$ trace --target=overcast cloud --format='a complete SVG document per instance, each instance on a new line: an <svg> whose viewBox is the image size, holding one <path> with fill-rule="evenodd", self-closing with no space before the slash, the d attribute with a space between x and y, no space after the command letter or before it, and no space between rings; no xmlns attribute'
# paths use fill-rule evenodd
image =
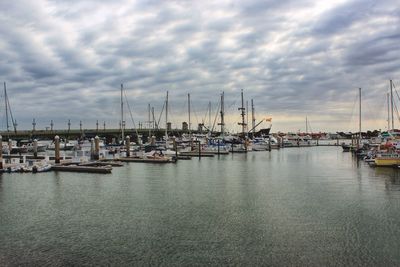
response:
<svg viewBox="0 0 400 267"><path fill-rule="evenodd" d="M239 117L240 90L244 88L245 100L254 99L257 120L272 116L274 131L295 131L305 129L305 116L309 118L313 131L355 130L357 126L356 120L357 110L355 102L359 86L363 89L363 117L365 129L386 129L385 100L390 78L400 89L400 4L394 0L371 1L367 0L333 1L284 0L220 1L126 1L122 0L106 1L15 0L0 2L0 80L6 82L12 110L20 129L31 129L32 118L36 118L38 128L44 129L53 119L57 128L65 128L69 118L77 129L81 119L85 128L94 128L97 120L108 127L117 127L119 120L119 89L122 82L136 123L147 120L147 104L154 106L157 119L168 89L170 98L170 111L173 127L180 127L187 116L187 93L191 94L193 113L193 124L208 122L207 105L212 102L213 121L221 92L225 91L228 128L234 130ZM128 127L133 127L128 111L126 111ZM2 130L6 129L2 114ZM4 104L0 112L4 115Z"/></svg>

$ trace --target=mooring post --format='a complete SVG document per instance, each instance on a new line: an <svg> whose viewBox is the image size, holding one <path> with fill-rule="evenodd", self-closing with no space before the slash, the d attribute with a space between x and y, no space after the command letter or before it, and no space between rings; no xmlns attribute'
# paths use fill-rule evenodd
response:
<svg viewBox="0 0 400 267"><path fill-rule="evenodd" d="M0 134L0 146L1 144L0 151L0 169L3 169L3 163L2 148L2 137Z"/></svg>
<svg viewBox="0 0 400 267"><path fill-rule="evenodd" d="M11 155L12 145L12 141L10 138L8 141L8 147L9 149L8 154ZM11 157L10 160L11 162Z"/></svg>
<svg viewBox="0 0 400 267"><path fill-rule="evenodd" d="M55 163L58 164L60 163L60 140L59 136L55 136L54 142L55 144Z"/></svg>
<svg viewBox="0 0 400 267"><path fill-rule="evenodd" d="M198 144L199 156L199 160L201 157L201 143L199 139Z"/></svg>
<svg viewBox="0 0 400 267"><path fill-rule="evenodd" d="M220 142L219 138L217 142L218 148L218 155L220 155Z"/></svg>
<svg viewBox="0 0 400 267"><path fill-rule="evenodd" d="M271 147L271 137L272 136L268 135L268 150L270 153L272 148Z"/></svg>
<svg viewBox="0 0 400 267"><path fill-rule="evenodd" d="M91 138L90 141L91 144L90 157L91 160L94 160L95 149L94 138Z"/></svg>
<svg viewBox="0 0 400 267"><path fill-rule="evenodd" d="M130 137L128 134L125 138L126 155L126 157L130 157Z"/></svg>
<svg viewBox="0 0 400 267"><path fill-rule="evenodd" d="M95 136L95 149L94 158L95 160L99 160L100 152L100 148L99 141L100 141L98 136Z"/></svg>
<svg viewBox="0 0 400 267"><path fill-rule="evenodd" d="M34 158L37 158L38 150L38 143L37 139L34 139L33 142L33 146Z"/></svg>
<svg viewBox="0 0 400 267"><path fill-rule="evenodd" d="M175 157L177 161L178 158L178 153L177 148L176 137L174 137L173 140L173 144L175 152Z"/></svg>

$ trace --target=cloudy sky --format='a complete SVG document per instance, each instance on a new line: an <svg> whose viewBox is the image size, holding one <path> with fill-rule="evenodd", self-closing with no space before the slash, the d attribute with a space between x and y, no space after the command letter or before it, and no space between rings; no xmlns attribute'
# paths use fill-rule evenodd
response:
<svg viewBox="0 0 400 267"><path fill-rule="evenodd" d="M385 129L387 122L386 96L391 78L400 90L400 3L395 0L371 1L367 0L331 1L286 0L206 1L136 1L20 0L0 1L0 80L6 82L11 107L19 129L31 129L32 118L36 118L37 128L44 129L54 119L55 128L65 128L69 118L73 128L79 128L79 120L83 121L84 128L94 128L97 119L109 127L118 127L120 83L123 83L134 121L147 121L147 104L153 106L158 121L167 90L169 91L170 119L174 127L180 127L182 121L187 120L187 93L191 95L192 123L208 122L207 107L211 101L213 122L221 92L225 92L225 103L228 129L235 130L239 120L240 90L244 90L245 102L254 99L257 121L272 116L274 131L304 131L306 115L313 131L357 130L358 105L357 100L358 88L362 87L363 129ZM1 128L5 129L3 96L1 100ZM126 109L127 125L133 128L130 113Z"/></svg>

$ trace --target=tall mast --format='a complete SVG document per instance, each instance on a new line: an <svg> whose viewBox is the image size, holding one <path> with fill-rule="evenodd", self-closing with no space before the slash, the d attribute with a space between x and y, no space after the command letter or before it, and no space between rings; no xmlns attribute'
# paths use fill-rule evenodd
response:
<svg viewBox="0 0 400 267"><path fill-rule="evenodd" d="M237 109L242 111L241 112L242 122L237 124L242 125L242 135L244 139L245 136L245 129L246 125L245 120L245 116L246 114L244 106L243 92L243 88L241 91L241 107Z"/></svg>
<svg viewBox="0 0 400 267"><path fill-rule="evenodd" d="M209 117L208 127L210 134L211 132L211 126L212 128L211 123L211 102L210 100L208 108L209 110L208 109Z"/></svg>
<svg viewBox="0 0 400 267"><path fill-rule="evenodd" d="M151 123L152 125L151 116L151 107L149 102L148 107L148 119L149 135L149 139L151 135Z"/></svg>
<svg viewBox="0 0 400 267"><path fill-rule="evenodd" d="M224 92L222 92L221 97L221 107L220 112L221 122L219 124L221 127L221 135L223 139L224 136L224 124L225 126L224 121Z"/></svg>
<svg viewBox="0 0 400 267"><path fill-rule="evenodd" d="M361 117L362 119L361 114L362 114L361 111L361 88L359 88L359 136L360 142L362 138L361 135L361 129L362 131L361 124Z"/></svg>
<svg viewBox="0 0 400 267"><path fill-rule="evenodd" d="M124 141L124 120L123 115L124 111L123 106L123 84L121 84L121 138L123 143Z"/></svg>
<svg viewBox="0 0 400 267"><path fill-rule="evenodd" d="M247 111L246 118L246 131L245 129L246 133L246 136L248 136L248 129L249 115L249 111L248 113ZM248 111L248 100L246 100L246 110Z"/></svg>
<svg viewBox="0 0 400 267"><path fill-rule="evenodd" d="M255 132L255 112L253 99L251 99L251 103L252 119L252 123L253 135Z"/></svg>
<svg viewBox="0 0 400 267"><path fill-rule="evenodd" d="M191 140L191 117L190 102L190 95L188 92L188 123L189 137Z"/></svg>
<svg viewBox="0 0 400 267"><path fill-rule="evenodd" d="M394 128L394 115L393 111L394 112L393 108L394 108L393 92L392 84L392 80L390 80L390 86L391 102L391 121L392 131Z"/></svg>
<svg viewBox="0 0 400 267"><path fill-rule="evenodd" d="M387 128L388 132L390 129L390 102L389 93L387 93L387 125L388 123Z"/></svg>
<svg viewBox="0 0 400 267"><path fill-rule="evenodd" d="M165 124L166 122L165 129L165 135L166 143L167 145L168 137L168 131L167 133L168 127L168 92L167 90L166 99L166 106L165 104L166 112L166 118L165 116L166 121Z"/></svg>
<svg viewBox="0 0 400 267"><path fill-rule="evenodd" d="M154 112L154 107L151 108L152 116L152 127L153 129L157 129L159 127L156 126L156 122Z"/></svg>
<svg viewBox="0 0 400 267"><path fill-rule="evenodd" d="M6 122L7 132L9 132L9 127L8 112L7 96L6 86L6 82L4 82L4 94L5 106L6 118Z"/></svg>
<svg viewBox="0 0 400 267"><path fill-rule="evenodd" d="M306 115L306 134L308 134L308 119Z"/></svg>

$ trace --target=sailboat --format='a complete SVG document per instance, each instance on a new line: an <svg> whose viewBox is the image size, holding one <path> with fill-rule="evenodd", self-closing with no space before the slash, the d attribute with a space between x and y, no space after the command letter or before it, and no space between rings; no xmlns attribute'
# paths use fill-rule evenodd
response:
<svg viewBox="0 0 400 267"><path fill-rule="evenodd" d="M361 143L362 134L361 131L361 88L359 88L359 131L358 135L357 142L356 146L352 145L350 145L343 143L342 143L341 147L342 145L343 152L356 151L359 149L362 144Z"/></svg>
<svg viewBox="0 0 400 267"><path fill-rule="evenodd" d="M242 106L237 109L242 112L240 112L241 118L241 122L237 123L242 127L242 130L240 134L239 133L239 138L233 138L231 141L231 150L229 150L233 153L247 153L247 152L252 150L251 145L248 138L246 129L247 125L245 121L246 109L244 106L243 90L241 90L241 105Z"/></svg>
<svg viewBox="0 0 400 267"><path fill-rule="evenodd" d="M375 166L399 166L400 164L400 154L394 150L398 148L396 143L395 145L388 148L388 152L386 153L378 153L375 158L373 162ZM394 114L393 116L394 110L393 88L393 82L394 81L390 80L390 97L391 119L391 130L388 130L388 134L391 135L395 136L394 123ZM388 127L390 126L389 119L388 117ZM388 106L388 116L389 114L389 104Z"/></svg>

